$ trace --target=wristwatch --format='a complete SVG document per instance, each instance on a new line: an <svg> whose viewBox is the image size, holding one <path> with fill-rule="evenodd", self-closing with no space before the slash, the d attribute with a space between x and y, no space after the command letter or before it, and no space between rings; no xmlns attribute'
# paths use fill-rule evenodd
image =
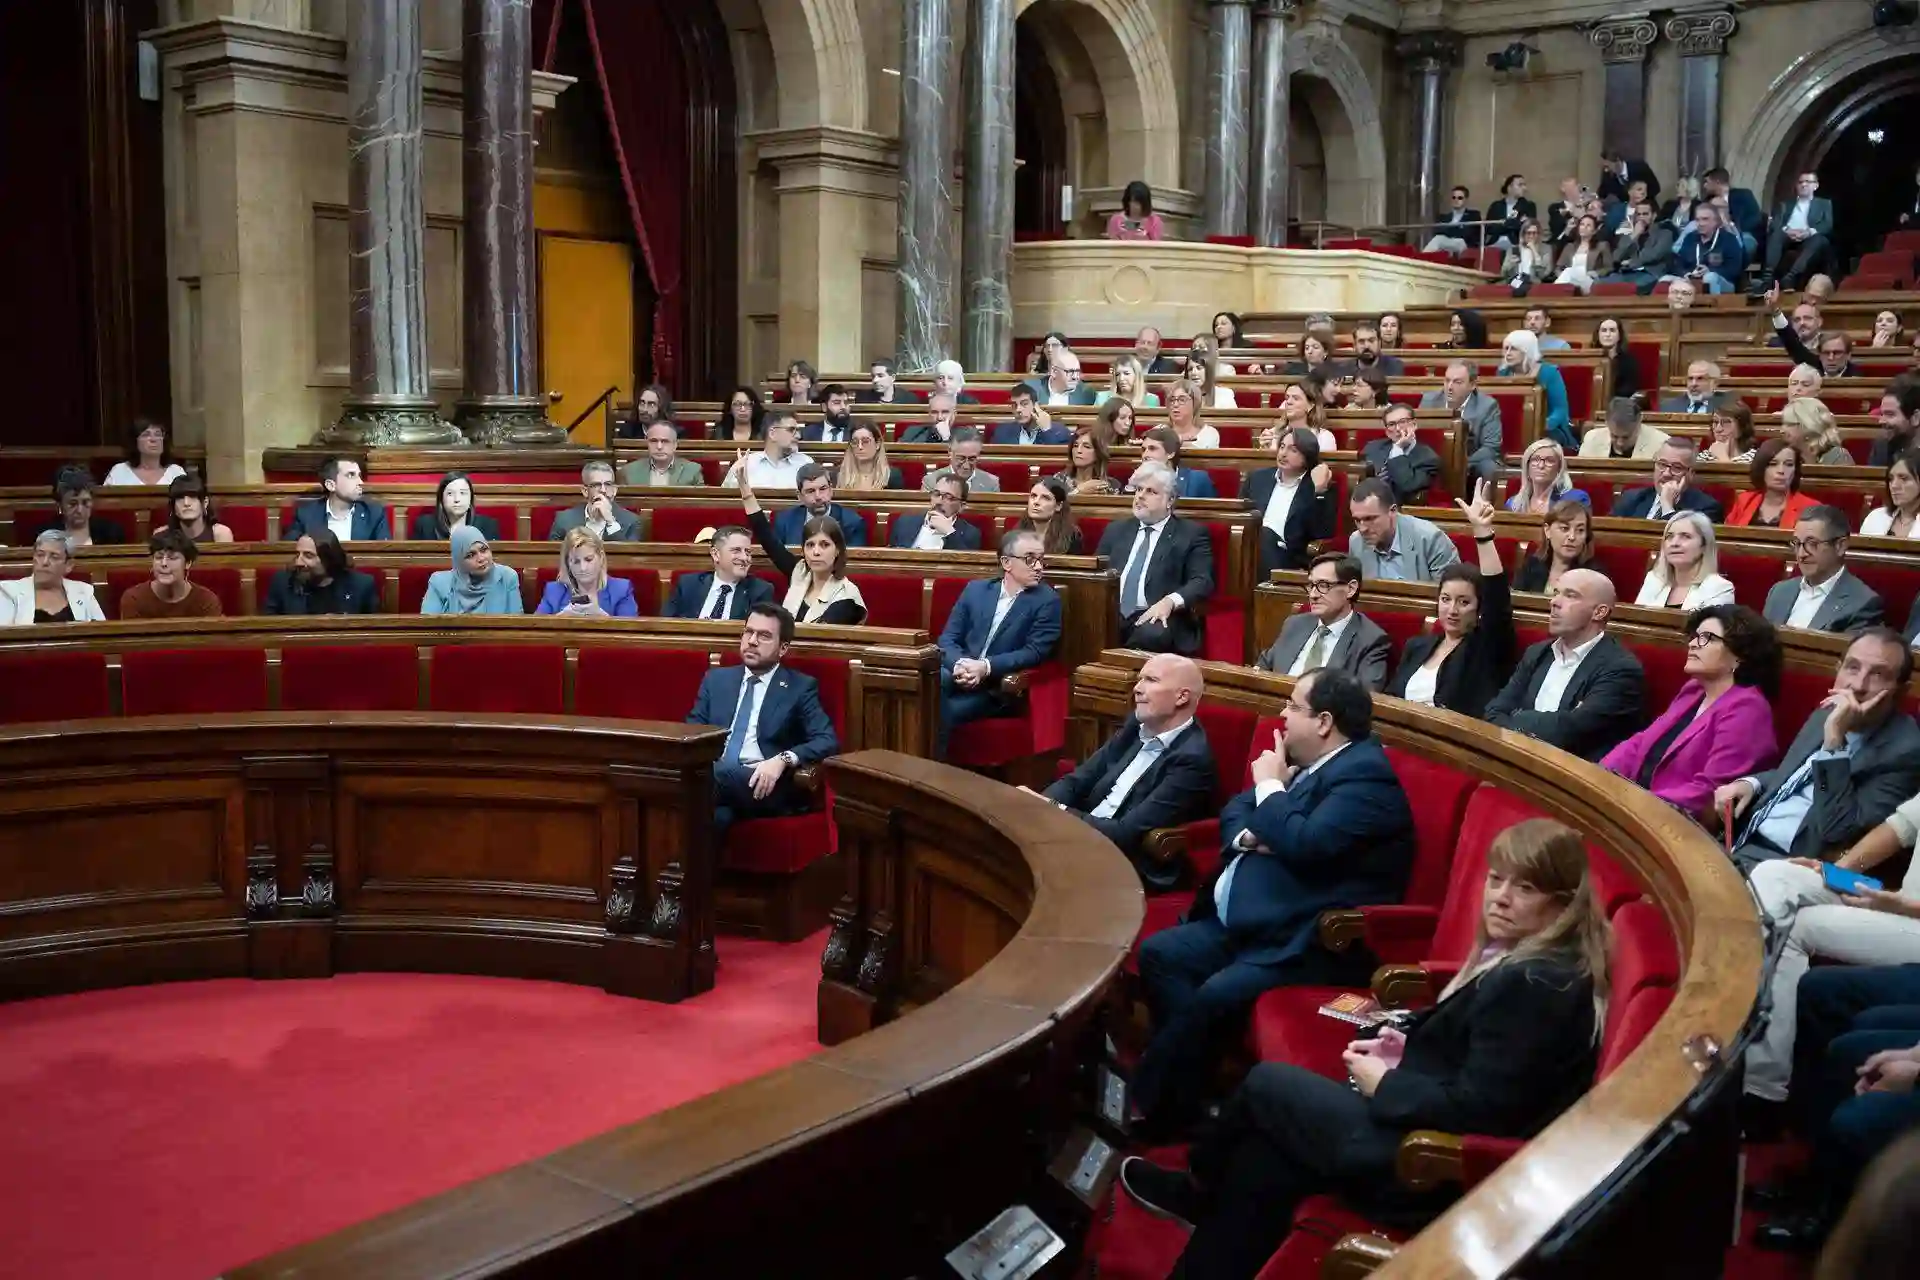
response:
<svg viewBox="0 0 1920 1280"><path fill-rule="evenodd" d="M790 750L779 753L779 758L784 761L789 768L797 767L799 763L797 755L793 751Z"/></svg>

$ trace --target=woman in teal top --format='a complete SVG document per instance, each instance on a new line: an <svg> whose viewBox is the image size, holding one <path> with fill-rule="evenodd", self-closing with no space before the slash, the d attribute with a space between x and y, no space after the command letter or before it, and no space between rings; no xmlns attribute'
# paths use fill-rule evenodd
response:
<svg viewBox="0 0 1920 1280"><path fill-rule="evenodd" d="M1564 378L1555 366L1542 362L1537 336L1528 329L1512 331L1506 336L1503 346L1503 361L1496 371L1497 376L1533 378L1542 389L1546 403L1546 432L1567 451L1577 453L1581 442L1571 427L1569 405Z"/></svg>
<svg viewBox="0 0 1920 1280"><path fill-rule="evenodd" d="M525 612L518 576L514 569L494 562L487 538L471 525L460 525L451 531L452 568L431 574L421 610L423 615L481 614L517 615Z"/></svg>
<svg viewBox="0 0 1920 1280"><path fill-rule="evenodd" d="M1099 405L1116 396L1127 401L1137 407L1159 407L1161 402L1156 394L1146 391L1146 374L1138 358L1130 353L1116 357L1112 363L1111 388L1097 391L1094 404Z"/></svg>

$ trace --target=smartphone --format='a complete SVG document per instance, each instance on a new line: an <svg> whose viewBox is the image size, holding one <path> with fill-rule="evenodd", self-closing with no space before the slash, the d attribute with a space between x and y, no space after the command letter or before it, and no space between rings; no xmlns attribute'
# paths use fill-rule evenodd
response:
<svg viewBox="0 0 1920 1280"><path fill-rule="evenodd" d="M573 605L578 606L582 606L590 603L590 596L584 592L576 591L571 594L570 600Z"/></svg>
<svg viewBox="0 0 1920 1280"><path fill-rule="evenodd" d="M1823 881L1828 888L1840 893L1857 894L1864 890L1880 890L1884 887L1881 881L1831 863L1825 863L1822 868Z"/></svg>

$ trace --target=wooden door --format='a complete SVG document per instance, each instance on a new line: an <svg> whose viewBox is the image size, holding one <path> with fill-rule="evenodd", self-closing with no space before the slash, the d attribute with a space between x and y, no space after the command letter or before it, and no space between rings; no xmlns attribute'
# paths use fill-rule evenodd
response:
<svg viewBox="0 0 1920 1280"><path fill-rule="evenodd" d="M562 398L549 409L550 418L563 426L571 422L611 385L619 387L614 401L632 401L635 388L633 319L634 289L632 246L623 242L545 233L539 234L541 388L562 393ZM597 411L572 434L576 444L604 445L606 413Z"/></svg>

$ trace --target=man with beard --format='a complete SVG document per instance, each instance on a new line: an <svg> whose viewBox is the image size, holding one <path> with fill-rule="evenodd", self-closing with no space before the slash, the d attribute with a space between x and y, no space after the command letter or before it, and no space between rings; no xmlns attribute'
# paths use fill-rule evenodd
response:
<svg viewBox="0 0 1920 1280"><path fill-rule="evenodd" d="M275 573L262 609L266 615L328 615L371 614L379 612L378 587L371 576L352 569L348 555L330 530L322 529L300 535L296 542L290 567Z"/></svg>
<svg viewBox="0 0 1920 1280"><path fill-rule="evenodd" d="M662 384L652 384L641 389L635 399L635 413L633 421L616 423L616 439L640 439L645 437L648 427L656 422L674 423L674 407L671 394Z"/></svg>
<svg viewBox="0 0 1920 1280"><path fill-rule="evenodd" d="M852 398L842 384L834 383L822 388L820 395L824 418L822 422L808 424L801 432L800 439L804 442L817 442L833 444L847 444L852 426L850 411Z"/></svg>

